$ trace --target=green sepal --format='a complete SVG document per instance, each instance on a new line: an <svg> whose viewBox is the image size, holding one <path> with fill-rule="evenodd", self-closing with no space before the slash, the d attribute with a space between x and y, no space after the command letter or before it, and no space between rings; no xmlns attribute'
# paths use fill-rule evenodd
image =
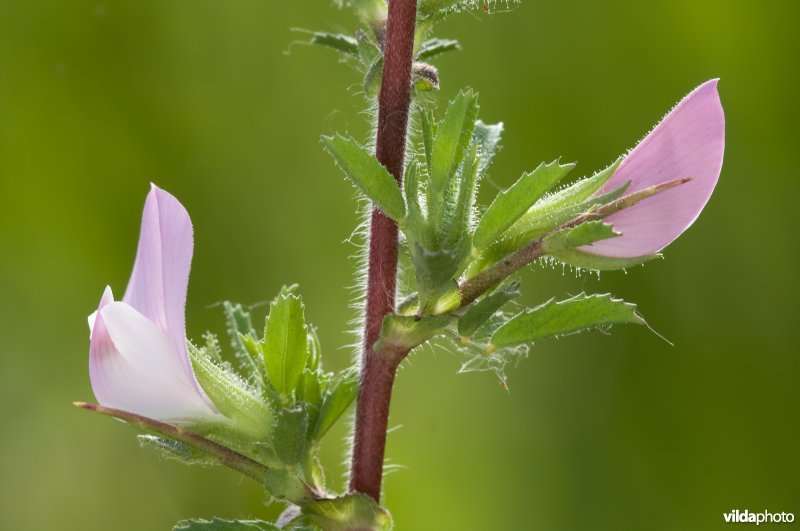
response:
<svg viewBox="0 0 800 531"><path fill-rule="evenodd" d="M657 258L661 258L663 256L657 253L638 257L628 258L618 258L595 255L575 249L565 249L551 253L552 258L569 265L581 269L600 271L604 271L621 270L636 267Z"/></svg>
<svg viewBox="0 0 800 531"><path fill-rule="evenodd" d="M469 306L464 315L459 318L458 325L458 332L460 336L465 337L471 336L503 306L513 299L519 296L520 292L520 282L511 282Z"/></svg>
<svg viewBox="0 0 800 531"><path fill-rule="evenodd" d="M285 465L290 466L300 464L304 459L307 446L306 445L309 417L305 407L298 406L290 409L286 408L278 412L276 425L272 437L271 445L277 456Z"/></svg>
<svg viewBox="0 0 800 531"><path fill-rule="evenodd" d="M353 370L349 370L341 373L328 385L323 400L316 426L310 438L315 441L321 440L327 432L346 411L355 398L358 390L358 381L359 375L357 371Z"/></svg>
<svg viewBox="0 0 800 531"><path fill-rule="evenodd" d="M533 171L525 174L508 189L498 194L481 218L473 236L473 244L475 248L480 249L487 247L527 212L532 205L574 168L574 164L560 164L557 160L547 164L543 163Z"/></svg>
<svg viewBox="0 0 800 531"><path fill-rule="evenodd" d="M258 520L229 520L214 518L211 520L200 519L182 520L173 527L173 531L279 531L278 527L271 523Z"/></svg>
<svg viewBox="0 0 800 531"><path fill-rule="evenodd" d="M595 242L617 237L621 236L621 233L615 231L611 225L602 221L588 221L575 226L558 231L544 238L542 242L542 248L544 253L549 254L568 249L573 249L585 245L590 245Z"/></svg>
<svg viewBox="0 0 800 531"><path fill-rule="evenodd" d="M209 466L218 464L217 459L204 452L173 439L146 434L141 434L136 436L142 447L152 450L162 458L181 462L185 464L194 465Z"/></svg>
<svg viewBox="0 0 800 531"><path fill-rule="evenodd" d="M444 53L451 51L461 50L460 44L457 40L437 38L431 38L422 43L416 55L416 59L420 61L425 61Z"/></svg>
<svg viewBox="0 0 800 531"><path fill-rule="evenodd" d="M271 302L269 313L267 318L262 349L266 371L269 381L276 391L287 398L297 385L306 363L308 356L308 332L304 317L304 306L300 297L288 292L284 291Z"/></svg>
<svg viewBox="0 0 800 531"><path fill-rule="evenodd" d="M388 216L398 222L402 221L405 216L405 206L400 188L394 178L383 165L378 162L376 158L353 139L338 134L332 137L322 137L322 142L348 177L362 193L375 203Z"/></svg>
<svg viewBox="0 0 800 531"><path fill-rule="evenodd" d="M347 35L316 31L312 33L309 43L311 44L325 46L336 50L347 55L358 56L358 43L356 39Z"/></svg>
<svg viewBox="0 0 800 531"><path fill-rule="evenodd" d="M456 321L457 317L446 315L437 315L421 317L389 315L384 318L379 339L373 348L377 351L388 350L394 352L406 352L420 345L445 331L448 326Z"/></svg>
<svg viewBox="0 0 800 531"><path fill-rule="evenodd" d="M188 343L188 348L193 370L198 382L218 411L229 420L220 429L220 434L225 436L227 432L232 432L245 439L258 441L267 438L271 432L275 416L269 404L250 386L233 372L216 363L193 345Z"/></svg>
<svg viewBox="0 0 800 531"><path fill-rule="evenodd" d="M493 347L503 347L533 342L539 339L573 333L583 330L601 328L616 324L645 324L644 320L636 311L636 306L618 299L614 299L608 294L598 294L592 295L581 294L558 303L553 299L537 307L518 314L495 331L490 342Z"/></svg>
<svg viewBox="0 0 800 531"><path fill-rule="evenodd" d="M390 514L376 503L371 497L363 494L350 494L334 499L316 499L310 500L303 504L299 522L315 525L326 531L348 531L352 530L373 531L388 531L392 529L392 520Z"/></svg>

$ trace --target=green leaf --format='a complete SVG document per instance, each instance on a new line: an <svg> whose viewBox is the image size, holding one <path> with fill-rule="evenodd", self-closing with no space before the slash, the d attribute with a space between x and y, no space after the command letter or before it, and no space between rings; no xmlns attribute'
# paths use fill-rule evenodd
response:
<svg viewBox="0 0 800 531"><path fill-rule="evenodd" d="M656 258L660 258L663 255L655 254L631 258L617 258L594 255L575 249L563 249L559 251L551 253L552 257L566 264L582 269L600 271L605 271L626 269L638 266Z"/></svg>
<svg viewBox="0 0 800 531"><path fill-rule="evenodd" d="M423 309L427 309L430 302L436 298L436 294L449 287L453 281L453 277L457 272L461 263L463 254L458 248L449 249L431 250L424 248L419 244L415 244L411 250L411 254L415 269L420 305Z"/></svg>
<svg viewBox="0 0 800 531"><path fill-rule="evenodd" d="M473 141L471 149L464 162L453 214L446 222L444 241L449 244L464 242L462 250L463 255L461 259L465 259L470 255L471 241L471 223L474 206L479 164L480 160L477 153L477 143Z"/></svg>
<svg viewBox="0 0 800 531"><path fill-rule="evenodd" d="M279 459L288 466L299 464L304 459L306 447L306 436L308 429L308 413L304 407L296 407L291 409L283 409L278 413L276 426L272 438L272 446Z"/></svg>
<svg viewBox="0 0 800 531"><path fill-rule="evenodd" d="M356 39L347 35L324 32L313 32L309 41L311 44L320 45L332 48L340 52L350 55L358 55L358 43Z"/></svg>
<svg viewBox="0 0 800 531"><path fill-rule="evenodd" d="M379 339L375 346L375 350L406 351L413 349L437 335L443 333L449 325L456 321L456 317L447 315L438 315L422 317L410 316L387 315L383 321Z"/></svg>
<svg viewBox="0 0 800 531"><path fill-rule="evenodd" d="M434 138L436 134L436 124L432 114L430 112L423 109L420 113L420 126L427 173L429 176L431 172L433 164Z"/></svg>
<svg viewBox="0 0 800 531"><path fill-rule="evenodd" d="M357 371L351 370L339 374L335 380L329 384L328 389L324 396L322 405L316 428L312 437L313 440L320 440L335 423L345 412L355 398L358 388L358 381L359 375Z"/></svg>
<svg viewBox="0 0 800 531"><path fill-rule="evenodd" d="M392 219L399 222L405 217L405 206L401 192L397 183L394 178L383 165L379 163L375 157L361 146L353 138L347 138L337 134L333 137L322 137L322 142L351 181L371 200Z"/></svg>
<svg viewBox="0 0 800 531"><path fill-rule="evenodd" d="M614 299L608 294L587 295L581 294L566 300L558 302L552 299L536 308L522 312L500 327L492 336L491 343L494 347L502 347L532 342L538 339L618 324L645 324L644 320L636 311L636 306L618 299Z"/></svg>
<svg viewBox="0 0 800 531"><path fill-rule="evenodd" d="M408 165L405 174L405 178L403 183L405 199L407 210L406 221L404 231L407 237L415 242L420 242L424 246L431 245L427 234L427 225L421 207L419 200L419 176L418 167L415 161L411 161Z"/></svg>
<svg viewBox="0 0 800 531"><path fill-rule="evenodd" d="M302 505L301 522L315 525L326 531L347 531L352 530L375 531L388 531L392 529L392 520L390 514L382 508L369 496L362 494L352 494L333 499L311 500Z"/></svg>
<svg viewBox="0 0 800 531"><path fill-rule="evenodd" d="M432 152L431 163L429 170L428 199L429 218L435 227L439 228L448 210L453 205L445 204L448 191L452 189L452 181L463 160L472 138L478 109L477 94L470 89L465 91L461 91L450 104L442 121L438 126Z"/></svg>
<svg viewBox="0 0 800 531"><path fill-rule="evenodd" d="M234 373L219 365L194 346L189 343L189 352L193 370L200 385L220 413L234 422L232 428L240 435L252 440L263 440L269 435L274 419L274 414L270 406L262 399L257 391L253 389Z"/></svg>
<svg viewBox="0 0 800 531"><path fill-rule="evenodd" d="M615 231L611 225L602 221L588 221L573 227L561 230L545 237L542 243L544 253L551 254L566 249L571 249L596 242L620 236L622 234Z"/></svg>
<svg viewBox="0 0 800 531"><path fill-rule="evenodd" d="M469 337L482 325L488 320L504 305L521 294L519 282L511 282L511 283L495 291L469 306L467 310L459 320L458 325L458 332L461 337Z"/></svg>
<svg viewBox="0 0 800 531"><path fill-rule="evenodd" d="M199 519L193 520L182 520L173 527L173 531L279 531L279 528L270 523L258 520L227 520L216 518L210 520Z"/></svg>
<svg viewBox="0 0 800 531"><path fill-rule="evenodd" d="M277 500L286 501L296 504L301 504L312 495L310 490L294 469L276 468L268 469L263 482L264 488L269 496Z"/></svg>
<svg viewBox="0 0 800 531"><path fill-rule="evenodd" d="M549 164L542 164L534 171L523 175L515 184L498 195L480 220L474 234L473 244L477 249L485 248L510 227L540 198L553 186L558 182L573 168L574 164L561 165L557 160Z"/></svg>
<svg viewBox="0 0 800 531"><path fill-rule="evenodd" d="M307 329L304 318L304 307L301 298L292 294L281 294L272 301L267 319L263 346L264 360L269 381L281 395L288 396L296 387L308 357L307 340Z"/></svg>
<svg viewBox="0 0 800 531"><path fill-rule="evenodd" d="M364 75L363 86L364 93L368 96L375 96L379 94L382 79L383 63L383 56L376 56L368 66Z"/></svg>
<svg viewBox="0 0 800 531"><path fill-rule="evenodd" d="M486 124L480 120L476 120L475 129L473 136L473 140L478 144L480 161L478 168L478 174L483 175L490 164L500 147L500 142L505 125L501 122L496 124Z"/></svg>
<svg viewBox="0 0 800 531"><path fill-rule="evenodd" d="M461 50L460 44L457 40L437 38L431 38L422 43L416 56L417 60L421 61L425 61L443 53L456 50Z"/></svg>
<svg viewBox="0 0 800 531"><path fill-rule="evenodd" d="M301 378L300 383L297 389L297 398L305 403L308 416L308 426L307 435L309 439L313 436L322 406L322 397L323 381L319 372L305 369Z"/></svg>

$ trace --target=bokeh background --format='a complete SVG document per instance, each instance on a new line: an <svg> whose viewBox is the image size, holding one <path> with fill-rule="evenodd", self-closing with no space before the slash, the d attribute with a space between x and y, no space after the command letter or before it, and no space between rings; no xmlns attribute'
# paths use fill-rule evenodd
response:
<svg viewBox="0 0 800 531"><path fill-rule="evenodd" d="M450 352L425 352L410 359L400 374L393 405L388 457L405 468L386 478L385 500L400 530L591 529L705 530L724 527L722 514L733 509L800 513L798 263L798 43L796 2L565 0L525 3L510 13L463 15L441 25L439 35L459 38L465 50L437 60L445 99L467 84L480 90L483 120L505 122L508 135L490 176L501 187L545 159L579 160L578 174L589 174L629 148L685 93L707 79L718 76L727 118L727 153L718 189L697 224L667 250L666 259L630 271L583 277L559 270L539 269L525 273L524 294L529 302L580 291L610 292L633 301L674 348L644 328L617 328L612 335L584 335L538 345L531 357L509 371L509 394L491 374L456 375L460 361ZM228 299L254 304L271 298L283 283L300 282L309 318L319 326L329 368L344 368L351 356L347 334L354 246L345 242L357 222L352 191L320 148L318 135L343 130L366 140L370 127L356 75L327 50L291 44L302 36L289 28L350 30L354 21L324 0L70 0L0 0L0 530L161 530L189 516L273 517L279 508L264 506L260 488L227 470L187 468L138 449L134 431L119 423L72 408L71 401L93 399L87 375L87 320L107 283L122 294L132 265L143 201L151 180L178 196L191 212L196 230L196 251L187 308L190 336L224 328L216 302ZM346 425L327 437L325 460L330 476L343 483Z"/></svg>

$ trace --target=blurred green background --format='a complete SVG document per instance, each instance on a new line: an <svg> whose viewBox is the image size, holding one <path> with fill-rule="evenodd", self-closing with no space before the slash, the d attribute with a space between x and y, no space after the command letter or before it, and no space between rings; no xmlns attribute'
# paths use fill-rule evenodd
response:
<svg viewBox="0 0 800 531"><path fill-rule="evenodd" d="M401 370L393 405L388 457L405 468L386 478L385 500L400 530L723 529L722 513L735 509L800 512L800 375L797 264L798 133L798 6L797 2L565 0L525 3L511 13L462 15L440 26L439 36L460 38L465 50L439 59L443 99L467 84L480 90L483 120L506 122L506 141L491 173L501 187L545 159L579 160L578 174L589 174L632 146L692 87L717 76L727 116L727 153L718 189L697 224L667 250L666 260L598 278L547 269L525 273L524 295L531 302L582 290L614 293L637 303L654 328L676 344L673 348L644 328L617 328L611 336L588 334L538 345L531 357L509 371L510 394L489 374L456 375L460 360L448 352L418 353ZM187 307L190 336L224 328L219 310L210 306L224 298L253 304L271 298L283 283L300 282L309 318L319 326L329 368L344 368L351 356L346 333L354 247L345 241L357 221L352 191L319 146L318 135L343 130L366 140L369 129L356 75L326 50L293 45L292 27L346 31L354 21L324 0L93 0L0 0L0 530L160 530L188 516L273 517L278 509L263 506L261 488L226 470L187 468L139 450L131 428L71 407L71 401L93 399L87 373L88 331L86 322L107 283L122 294L132 265L143 202L152 180L185 203L196 226L196 250ZM330 476L343 483L346 425L327 437L325 458Z"/></svg>

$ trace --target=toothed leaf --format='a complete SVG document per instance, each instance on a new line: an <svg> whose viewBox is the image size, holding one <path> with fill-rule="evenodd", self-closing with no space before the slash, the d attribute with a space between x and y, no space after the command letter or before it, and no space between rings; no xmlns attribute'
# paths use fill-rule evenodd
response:
<svg viewBox="0 0 800 531"><path fill-rule="evenodd" d="M523 175L518 181L509 188L498 195L486 211L479 222L473 237L473 245L479 249L486 247L510 227L540 198L553 186L558 182L573 168L574 164L563 165L555 161L548 164L542 164L534 171Z"/></svg>
<svg viewBox="0 0 800 531"><path fill-rule="evenodd" d="M616 324L645 324L644 320L636 311L636 306L618 299L614 299L608 294L585 295L581 294L558 303L553 299L533 309L527 310L517 315L499 328L492 337L491 344L496 347L503 347L532 342L539 339L590 329L600 328Z"/></svg>
<svg viewBox="0 0 800 531"><path fill-rule="evenodd" d="M375 157L351 138L346 138L338 134L333 137L323 137L322 142L351 181L389 217L399 222L405 217L405 206L400 188L394 178L383 165L379 163Z"/></svg>
<svg viewBox="0 0 800 531"><path fill-rule="evenodd" d="M458 41L450 39L433 38L423 42L416 56L417 60L424 61L446 52L462 49Z"/></svg>
<svg viewBox="0 0 800 531"><path fill-rule="evenodd" d="M346 35L323 32L314 32L309 41L312 44L324 46L332 48L340 52L350 55L358 55L358 44L355 38Z"/></svg>

